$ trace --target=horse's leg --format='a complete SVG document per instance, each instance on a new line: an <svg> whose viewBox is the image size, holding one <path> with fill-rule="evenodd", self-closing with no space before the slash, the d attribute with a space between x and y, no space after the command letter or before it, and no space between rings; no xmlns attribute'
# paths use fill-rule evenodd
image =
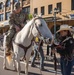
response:
<svg viewBox="0 0 74 75"><path fill-rule="evenodd" d="M20 57L17 53L17 61L16 59L17 63L17 72L18 70L17 74L20 75L20 69L21 71L20 62Z"/></svg>
<svg viewBox="0 0 74 75"><path fill-rule="evenodd" d="M28 75L28 62L29 61L25 62L25 74Z"/></svg>
<svg viewBox="0 0 74 75"><path fill-rule="evenodd" d="M15 58L15 54L13 52L13 66L15 69L15 71L17 71L16 64Z"/></svg>
<svg viewBox="0 0 74 75"><path fill-rule="evenodd" d="M6 52L4 48L4 60L3 65L3 69L6 69L6 56L5 52Z"/></svg>
<svg viewBox="0 0 74 75"><path fill-rule="evenodd" d="M32 50L31 52L32 49L31 49L27 51L26 55L25 66L25 74L28 75L28 67L29 61L31 54Z"/></svg>

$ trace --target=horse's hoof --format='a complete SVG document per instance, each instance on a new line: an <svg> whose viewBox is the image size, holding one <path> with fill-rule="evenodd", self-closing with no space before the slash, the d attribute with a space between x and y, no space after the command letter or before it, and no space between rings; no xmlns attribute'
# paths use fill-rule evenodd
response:
<svg viewBox="0 0 74 75"><path fill-rule="evenodd" d="M29 75L27 74L26 74L24 75Z"/></svg>
<svg viewBox="0 0 74 75"><path fill-rule="evenodd" d="M15 68L15 72L18 72L17 68L16 70Z"/></svg>
<svg viewBox="0 0 74 75"><path fill-rule="evenodd" d="M7 69L4 65L3 69L6 70Z"/></svg>

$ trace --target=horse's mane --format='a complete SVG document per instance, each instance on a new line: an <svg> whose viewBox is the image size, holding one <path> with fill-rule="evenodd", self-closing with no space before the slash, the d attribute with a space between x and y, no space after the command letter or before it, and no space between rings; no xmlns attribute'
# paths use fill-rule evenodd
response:
<svg viewBox="0 0 74 75"><path fill-rule="evenodd" d="M26 31L28 31L29 32L32 28L34 24L35 19L41 16L36 16L33 18L28 22L27 23L23 28L21 31L22 33Z"/></svg>
<svg viewBox="0 0 74 75"><path fill-rule="evenodd" d="M27 23L23 28L22 30L29 28L27 27L31 27L31 26L34 22L34 18L28 22Z"/></svg>
<svg viewBox="0 0 74 75"><path fill-rule="evenodd" d="M32 26L36 18L41 17L39 16L34 16L36 17L32 18L33 19L28 22L27 23L23 28L23 29L21 30L26 29L30 27L31 27L31 24Z"/></svg>
<svg viewBox="0 0 74 75"><path fill-rule="evenodd" d="M27 23L24 27L29 26L31 26L34 22L35 19L41 17L42 19L41 13L40 15L36 15L34 16L36 17L32 18L33 19L28 22Z"/></svg>
<svg viewBox="0 0 74 75"><path fill-rule="evenodd" d="M21 35L21 37L25 37L29 37L29 36L31 33L32 28L34 24L33 25L34 21L34 18L28 22L17 35ZM24 35L25 35L26 36L24 36Z"/></svg>

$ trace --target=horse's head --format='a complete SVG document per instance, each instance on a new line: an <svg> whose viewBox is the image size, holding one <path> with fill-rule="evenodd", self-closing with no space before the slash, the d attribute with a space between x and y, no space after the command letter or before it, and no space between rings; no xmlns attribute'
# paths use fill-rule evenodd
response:
<svg viewBox="0 0 74 75"><path fill-rule="evenodd" d="M48 42L52 41L53 36L52 35L52 34L47 25L45 21L42 17L35 17L34 20L33 26L32 33L34 37L38 36L39 37L40 36L48 40L47 42L50 41Z"/></svg>

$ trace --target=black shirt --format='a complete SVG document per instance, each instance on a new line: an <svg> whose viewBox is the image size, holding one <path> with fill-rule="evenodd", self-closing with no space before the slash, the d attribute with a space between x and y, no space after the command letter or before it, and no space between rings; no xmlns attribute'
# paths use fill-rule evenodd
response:
<svg viewBox="0 0 74 75"><path fill-rule="evenodd" d="M64 39L60 41L60 45L63 47L57 47L57 52L62 56L67 57L71 57L73 52L74 46L74 39L71 37L66 37L68 38L64 38Z"/></svg>

